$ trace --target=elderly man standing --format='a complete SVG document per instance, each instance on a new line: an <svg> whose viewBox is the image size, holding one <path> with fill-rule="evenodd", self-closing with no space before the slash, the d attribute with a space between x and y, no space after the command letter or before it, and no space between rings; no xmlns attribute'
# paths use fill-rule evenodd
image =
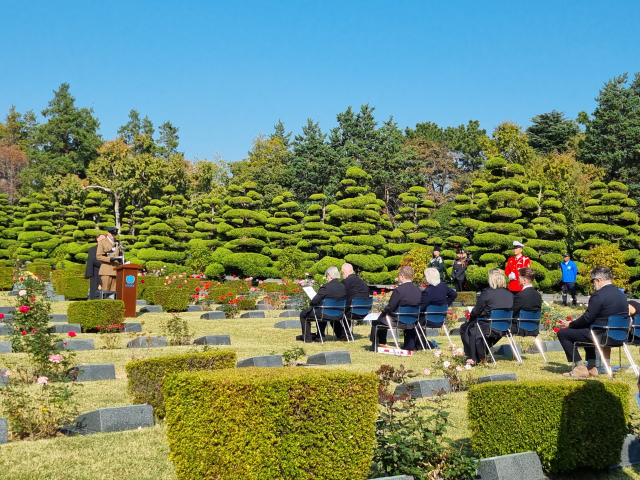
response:
<svg viewBox="0 0 640 480"><path fill-rule="evenodd" d="M98 288L101 284L99 271L102 264L96 257L98 246L102 240L106 239L105 235L101 234L96 239L97 244L89 249L85 274L85 279L90 279L90 287L89 300L96 299L98 294Z"/></svg>
<svg viewBox="0 0 640 480"><path fill-rule="evenodd" d="M584 347L586 355L587 365L585 365L577 348L574 359L574 343L579 342L593 343L590 327L594 325L606 325L610 316L627 316L629 312L628 303L625 295L612 283L613 275L611 269L605 266L598 266L591 271L591 277L595 291L590 297L587 309L583 315L568 324L568 328L561 329L557 333L558 338L565 352L567 360L575 362L572 372L563 373L563 376L581 378L595 377L599 375L596 365L596 352L595 347Z"/></svg>
<svg viewBox="0 0 640 480"><path fill-rule="evenodd" d="M346 291L345 286L339 281L340 275L337 267L333 266L327 269L325 273L327 283L321 286L317 293L310 302L310 308L303 310L300 315L300 319L303 335L296 337L296 340L302 340L306 343L321 342L319 335L312 335L311 330L311 324L309 319L314 319L313 307L321 305L324 299L342 300L346 299ZM326 322L322 322L318 324L318 329L324 338L326 326ZM339 322L339 317L334 324L334 332ZM318 317L322 316L319 312Z"/></svg>
<svg viewBox="0 0 640 480"><path fill-rule="evenodd" d="M96 256L97 260L102 263L99 272L102 284L102 291L115 291L116 283L116 271L113 269L121 263L122 248L115 238L119 231L114 227L107 228L108 233L107 238L99 242L97 247Z"/></svg>

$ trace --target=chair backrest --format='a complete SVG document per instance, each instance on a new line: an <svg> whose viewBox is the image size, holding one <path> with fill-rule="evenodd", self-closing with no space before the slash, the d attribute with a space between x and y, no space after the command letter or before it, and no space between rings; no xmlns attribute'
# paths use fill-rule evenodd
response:
<svg viewBox="0 0 640 480"><path fill-rule="evenodd" d="M628 331L631 324L631 317L627 315L625 316L609 316L608 318L607 327L609 327L608 332L608 338L619 341L625 341L628 336Z"/></svg>
<svg viewBox="0 0 640 480"><path fill-rule="evenodd" d="M518 326L523 330L533 332L531 331L535 331L539 328L542 312L534 312L523 310L519 312L518 322Z"/></svg>
<svg viewBox="0 0 640 480"><path fill-rule="evenodd" d="M350 310L352 314L360 315L365 316L370 313L373 303L373 298L369 298L365 299L361 298L353 298L351 303Z"/></svg>
<svg viewBox="0 0 640 480"><path fill-rule="evenodd" d="M417 322L419 318L420 312L419 305L414 306L399 306L395 314L397 317L398 322L406 324L413 324Z"/></svg>
<svg viewBox="0 0 640 480"><path fill-rule="evenodd" d="M507 331L511 326L512 314L514 313L510 310L499 309L495 309L491 311L489 319L491 322L491 327L497 330L502 331Z"/></svg>
<svg viewBox="0 0 640 480"><path fill-rule="evenodd" d="M346 303L345 299L340 300L325 298L322 303L323 316L335 317L339 317L343 315Z"/></svg>
<svg viewBox="0 0 640 480"><path fill-rule="evenodd" d="M433 324L444 324L448 312L449 306L446 304L439 305L428 305L425 311L425 319Z"/></svg>

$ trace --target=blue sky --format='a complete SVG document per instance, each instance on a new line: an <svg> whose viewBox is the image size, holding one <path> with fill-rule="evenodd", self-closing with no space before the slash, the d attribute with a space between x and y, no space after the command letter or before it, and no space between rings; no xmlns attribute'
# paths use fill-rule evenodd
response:
<svg viewBox="0 0 640 480"><path fill-rule="evenodd" d="M167 119L180 128L180 148L189 157L211 158L216 151L231 161L243 158L256 134L269 133L280 118L295 135L310 116L326 131L335 126L335 115L351 105L372 104L379 122L392 115L401 128L425 121L454 126L476 118L487 131L506 119L528 126L531 116L557 109L574 118L580 110L593 111L598 90L607 79L625 72L640 72L640 1L447 1L331 1L315 2L120 1L98 2L72 1L0 1L0 66L0 114L3 118L12 103L22 112L31 109L41 112L61 82L68 82L79 106L92 106L101 123L101 132L106 139L113 138L133 107L159 125Z"/></svg>

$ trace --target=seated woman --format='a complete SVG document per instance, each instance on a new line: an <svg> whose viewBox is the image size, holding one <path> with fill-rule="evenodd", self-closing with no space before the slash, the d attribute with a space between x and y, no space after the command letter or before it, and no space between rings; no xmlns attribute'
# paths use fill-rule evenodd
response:
<svg viewBox="0 0 640 480"><path fill-rule="evenodd" d="M513 303L513 294L506 287L506 282L504 273L501 269L495 268L488 271L488 279L489 287L484 289L481 293L473 309L470 314L470 319L461 325L460 329L460 333L466 356L476 362L481 361L485 359L485 346L480 333L476 319L481 318L489 318L492 310L500 309L511 310ZM495 344L502 336L496 331L488 332L483 329L489 346Z"/></svg>
<svg viewBox="0 0 640 480"><path fill-rule="evenodd" d="M447 286L445 283L441 282L438 270L434 268L428 268L424 270L424 275L427 286L422 292L421 296L420 307L421 312L426 311L427 307L431 305L446 305L450 306L457 297L457 292L453 289ZM438 328L440 326L431 324L426 320L426 326ZM425 320L423 316L420 323L424 326L425 324Z"/></svg>

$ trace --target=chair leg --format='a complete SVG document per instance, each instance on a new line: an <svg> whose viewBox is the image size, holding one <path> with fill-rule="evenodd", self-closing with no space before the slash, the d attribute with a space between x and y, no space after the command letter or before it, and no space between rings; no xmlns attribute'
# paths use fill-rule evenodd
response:
<svg viewBox="0 0 640 480"><path fill-rule="evenodd" d="M447 338L448 338L449 344L450 344L454 343L452 342L447 328L445 324L443 324L442 327Z"/></svg>
<svg viewBox="0 0 640 480"><path fill-rule="evenodd" d="M510 332L511 331L508 331L506 336L507 336L508 341L512 350L512 354L513 358L517 360L520 365L524 364L523 363L522 359L519 352L517 348L517 345L513 337Z"/></svg>
<svg viewBox="0 0 640 480"><path fill-rule="evenodd" d="M355 342L353 334L353 319L351 322L351 328L349 329L346 328L349 323L350 323L348 319L347 319L345 315L343 315L344 322L343 327L345 331L348 343L349 341L349 336L351 336L351 342Z"/></svg>
<svg viewBox="0 0 640 480"><path fill-rule="evenodd" d="M629 349L627 344L623 342L623 348L633 370L636 377L640 377L640 371L639 367L635 363L632 357Z"/></svg>
<svg viewBox="0 0 640 480"><path fill-rule="evenodd" d="M542 355L545 362L546 363L548 363L540 341L538 337L536 336L534 341L539 351Z"/></svg>
<svg viewBox="0 0 640 480"><path fill-rule="evenodd" d="M425 344L429 349L431 351L433 351L425 331L419 323L417 323L418 332L417 335L423 347L423 349L426 353ZM426 343L422 343L422 341L420 338L420 332L423 336Z"/></svg>
<svg viewBox="0 0 640 480"><path fill-rule="evenodd" d="M606 372L607 372L610 377L611 380L613 380L613 373L612 369L610 365L605 359L603 354L602 347L601 347L598 339L594 331L592 329L591 331L591 335L594 342L594 344L597 349L603 364L604 364Z"/></svg>
<svg viewBox="0 0 640 480"><path fill-rule="evenodd" d="M397 349L399 350L399 346L397 338L391 323L389 315L388 315L385 317L388 325L389 330L391 331L393 339Z"/></svg>
<svg viewBox="0 0 640 480"><path fill-rule="evenodd" d="M416 335L422 346L423 351L427 352L426 351L425 344L422 340L421 335L420 337L420 332L422 329L421 325L418 323L416 323L416 327L417 331L416 330ZM427 345L429 345L428 341L427 339ZM430 351L431 349L431 347L429 346ZM425 338L426 340L426 335Z"/></svg>
<svg viewBox="0 0 640 480"><path fill-rule="evenodd" d="M316 326L317 332L321 341L322 346L324 343L324 341L322 335L321 329L319 327L320 324L317 320L316 322Z"/></svg>
<svg viewBox="0 0 640 480"><path fill-rule="evenodd" d="M486 347L487 351L490 355L493 361L495 367L496 366L497 368L497 363L493 354L490 348L479 323L478 324L478 328L484 343Z"/></svg>

